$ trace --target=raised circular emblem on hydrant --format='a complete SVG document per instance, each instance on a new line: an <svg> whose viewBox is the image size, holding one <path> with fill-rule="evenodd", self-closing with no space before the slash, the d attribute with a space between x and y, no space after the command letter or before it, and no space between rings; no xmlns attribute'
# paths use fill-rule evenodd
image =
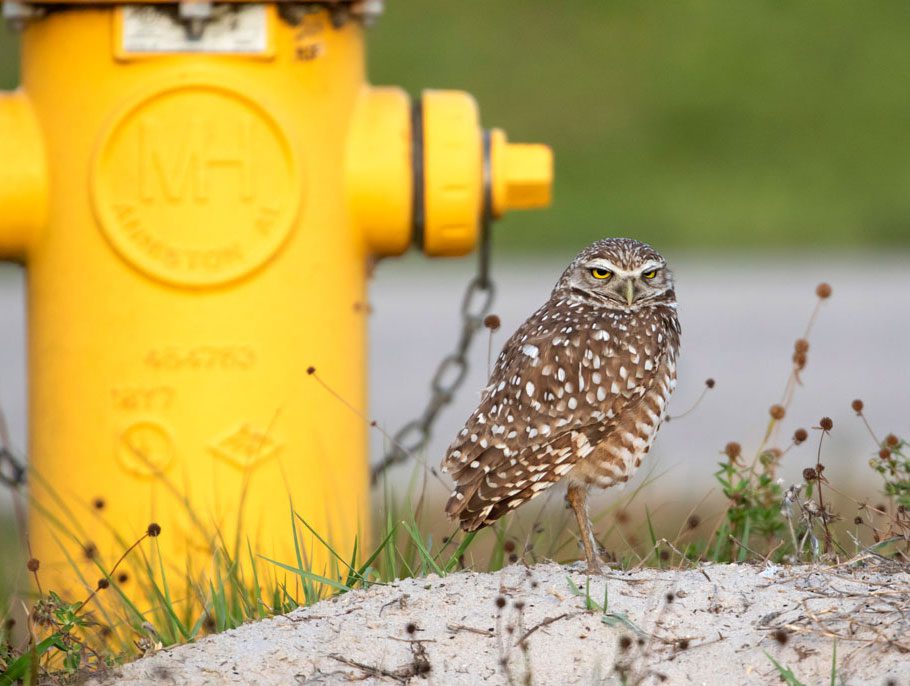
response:
<svg viewBox="0 0 910 686"><path fill-rule="evenodd" d="M173 461L176 453L175 443L169 431L159 424L151 421L139 421L124 429L117 439L115 446L115 452L120 465L128 472L139 477L154 477L166 471Z"/></svg>
<svg viewBox="0 0 910 686"><path fill-rule="evenodd" d="M287 240L296 215L302 190L294 153L278 123L255 102L232 90L206 84L192 84L162 90L125 110L102 139L95 157L91 184L95 210L104 234L118 254L140 272L173 285L192 287L214 286L240 278L264 264Z"/></svg>

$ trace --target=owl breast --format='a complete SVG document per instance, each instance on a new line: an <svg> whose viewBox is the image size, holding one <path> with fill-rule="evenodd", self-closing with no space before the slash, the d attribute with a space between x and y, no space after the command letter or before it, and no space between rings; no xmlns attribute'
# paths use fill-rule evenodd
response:
<svg viewBox="0 0 910 686"><path fill-rule="evenodd" d="M621 335L614 335L615 347L612 351L614 358L624 361L617 371L619 379L612 382L612 390L619 389L626 402L622 413L607 412L606 417L613 417L603 438L590 453L578 461L569 476L570 480L603 488L628 481L649 451L665 414L668 402L676 384L676 364L679 326L673 311L627 314L617 314L611 328Z"/></svg>

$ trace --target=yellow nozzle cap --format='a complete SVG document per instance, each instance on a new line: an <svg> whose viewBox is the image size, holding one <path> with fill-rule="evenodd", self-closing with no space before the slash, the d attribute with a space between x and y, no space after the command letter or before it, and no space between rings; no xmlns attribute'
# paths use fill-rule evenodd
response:
<svg viewBox="0 0 910 686"><path fill-rule="evenodd" d="M540 144L509 143L505 134L501 129L493 129L490 134L491 159L492 208L494 216L499 217L509 210L538 208L549 205L552 193L553 163L552 151L548 146Z"/></svg>

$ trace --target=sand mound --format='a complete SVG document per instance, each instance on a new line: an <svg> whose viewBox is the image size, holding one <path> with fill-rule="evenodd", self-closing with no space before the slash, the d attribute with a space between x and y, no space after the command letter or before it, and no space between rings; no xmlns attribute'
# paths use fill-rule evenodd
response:
<svg viewBox="0 0 910 686"><path fill-rule="evenodd" d="M611 572L588 582L579 566L540 565L530 568L516 565L494 574L465 573L404 581L355 592L273 619L251 624L189 645L165 650L125 666L93 682L128 684L330 684L334 683L527 684L621 683L640 684L773 684L782 682L768 654L791 670L805 684L829 684L835 638L838 684L910 684L910 575L880 560L838 568L708 565L696 570Z"/></svg>

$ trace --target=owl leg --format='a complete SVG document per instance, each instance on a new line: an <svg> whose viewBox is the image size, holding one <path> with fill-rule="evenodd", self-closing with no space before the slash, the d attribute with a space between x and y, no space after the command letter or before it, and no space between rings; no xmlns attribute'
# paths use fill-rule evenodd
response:
<svg viewBox="0 0 910 686"><path fill-rule="evenodd" d="M593 527L588 514L587 501L588 487L585 485L569 483L566 499L575 514L588 566L587 573L593 575L602 573L601 565L596 553L597 547L593 532Z"/></svg>

